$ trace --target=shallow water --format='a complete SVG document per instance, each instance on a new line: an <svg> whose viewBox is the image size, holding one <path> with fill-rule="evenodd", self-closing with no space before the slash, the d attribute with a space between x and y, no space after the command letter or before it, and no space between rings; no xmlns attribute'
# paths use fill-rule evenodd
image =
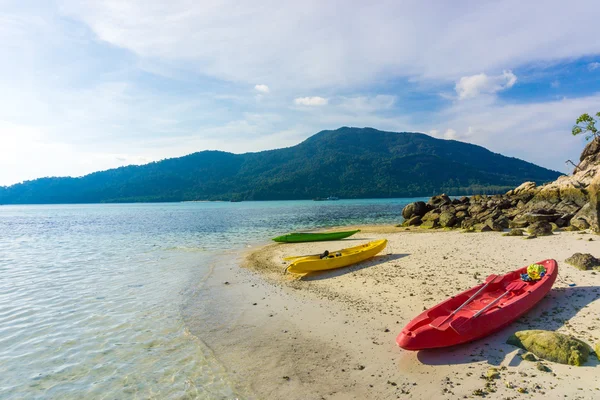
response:
<svg viewBox="0 0 600 400"><path fill-rule="evenodd" d="M235 251L291 230L350 224L399 223L401 208L412 199L391 199L317 202L307 201L272 202L91 205L0 206L0 398L243 398L248 396L243 387L235 384L201 340L189 334L181 313L186 299L192 290L202 290L202 283L224 251Z"/></svg>

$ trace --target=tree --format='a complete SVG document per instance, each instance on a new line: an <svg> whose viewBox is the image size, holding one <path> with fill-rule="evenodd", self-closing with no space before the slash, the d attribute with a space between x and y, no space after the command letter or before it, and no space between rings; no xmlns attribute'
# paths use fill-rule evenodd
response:
<svg viewBox="0 0 600 400"><path fill-rule="evenodd" d="M584 112L576 121L576 125L573 126L572 133L575 136L584 133L590 133L586 136L586 140L589 140L591 138L599 138L600 134L597 129L595 125L597 121L588 114ZM594 116L600 117L600 111Z"/></svg>

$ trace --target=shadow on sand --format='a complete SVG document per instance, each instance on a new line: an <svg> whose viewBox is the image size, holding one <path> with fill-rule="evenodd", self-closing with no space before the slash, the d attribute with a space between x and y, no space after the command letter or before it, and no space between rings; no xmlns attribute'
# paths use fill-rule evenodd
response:
<svg viewBox="0 0 600 400"><path fill-rule="evenodd" d="M589 287L577 287L555 288L537 305L525 315L507 327L491 335L473 342L447 348L424 350L419 351L417 355L418 360L424 364L431 365L442 365L463 364L481 361L487 361L493 365L500 365L507 355L514 352L509 365L514 366L518 365L521 361L517 347L506 344L507 338L516 331L535 329L554 331L561 327L581 310L596 300L600 299L600 287L593 286ZM598 359L592 354L584 367L594 367L599 364ZM578 337L593 346L583 335Z"/></svg>
<svg viewBox="0 0 600 400"><path fill-rule="evenodd" d="M313 272L307 274L300 278L302 281L310 281L327 279L340 276L358 271L363 269L372 267L382 263L399 259L409 256L409 254L388 254L386 255L380 255L356 264L346 267L323 271Z"/></svg>

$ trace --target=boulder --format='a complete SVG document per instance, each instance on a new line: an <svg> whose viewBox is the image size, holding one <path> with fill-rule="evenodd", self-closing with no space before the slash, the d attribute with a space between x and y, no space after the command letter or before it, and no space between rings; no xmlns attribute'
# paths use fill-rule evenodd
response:
<svg viewBox="0 0 600 400"><path fill-rule="evenodd" d="M575 169L574 174L578 171L583 171L596 164L600 163L600 138L596 137L590 142L586 146L580 156L580 162L577 168Z"/></svg>
<svg viewBox="0 0 600 400"><path fill-rule="evenodd" d="M414 202L406 205L402 211L402 216L407 220L415 216L421 217L427 213L429 209L426 203L422 201L417 201L419 202Z"/></svg>
<svg viewBox="0 0 600 400"><path fill-rule="evenodd" d="M596 342L595 349L596 357L597 357L599 361L600 359L600 342L598 342L597 344Z"/></svg>
<svg viewBox="0 0 600 400"><path fill-rule="evenodd" d="M512 229L508 232L503 234L503 236L523 236L524 232L524 230L523 229L515 228L516 229Z"/></svg>
<svg viewBox="0 0 600 400"><path fill-rule="evenodd" d="M528 181L530 182L525 182L514 189L508 192L507 193L508 196L513 195L518 195L523 193L530 192L536 190L536 183L534 182Z"/></svg>
<svg viewBox="0 0 600 400"><path fill-rule="evenodd" d="M537 359L533 353L529 352L526 352L520 356L524 360L533 362L537 361Z"/></svg>
<svg viewBox="0 0 600 400"><path fill-rule="evenodd" d="M482 212L486 210L487 208L488 207L478 204L472 204L468 209L468 211L470 215L474 215Z"/></svg>
<svg viewBox="0 0 600 400"><path fill-rule="evenodd" d="M586 219L575 216L571 219L570 224L572 226L578 230L585 230L589 228L590 226Z"/></svg>
<svg viewBox="0 0 600 400"><path fill-rule="evenodd" d="M524 215L525 219L530 223L541 221L553 222L562 216L560 215L562 214L555 214L550 212L544 213L536 212L538 213L528 213Z"/></svg>
<svg viewBox="0 0 600 400"><path fill-rule="evenodd" d="M452 203L452 201L446 194L442 194L440 195L431 197L429 201L428 200L428 204L434 207L439 207L443 205L447 205Z"/></svg>
<svg viewBox="0 0 600 400"><path fill-rule="evenodd" d="M497 220L494 220L493 218L489 218L485 221L485 225L487 225L491 230L496 231L503 231L504 229L504 227L499 224Z"/></svg>
<svg viewBox="0 0 600 400"><path fill-rule="evenodd" d="M422 217L423 222L424 221L433 221L437 223L439 220L440 214L434 210L433 210L428 212Z"/></svg>
<svg viewBox="0 0 600 400"><path fill-rule="evenodd" d="M438 208L440 213L447 212L455 213L456 211L455 206L451 205L444 205Z"/></svg>
<svg viewBox="0 0 600 400"><path fill-rule="evenodd" d="M459 199L460 203L464 204L468 204L470 201L469 197L464 196Z"/></svg>
<svg viewBox="0 0 600 400"><path fill-rule="evenodd" d="M475 228L476 222L474 219L470 218L465 218L461 223L461 228L468 230L471 230Z"/></svg>
<svg viewBox="0 0 600 400"><path fill-rule="evenodd" d="M455 224L457 220L456 219L456 215L449 211L445 211L440 214L439 219L439 223L441 227L453 227Z"/></svg>
<svg viewBox="0 0 600 400"><path fill-rule="evenodd" d="M427 221L423 221L423 222L420 226L421 228L428 229L438 228L439 226L438 220L425 220Z"/></svg>
<svg viewBox="0 0 600 400"><path fill-rule="evenodd" d="M422 224L422 220L420 216L415 216L407 220L403 223L403 226L418 226Z"/></svg>
<svg viewBox="0 0 600 400"><path fill-rule="evenodd" d="M545 236L552 235L552 227L549 222L543 221L539 221L532 224L528 227L528 232L533 235L540 236Z"/></svg>
<svg viewBox="0 0 600 400"><path fill-rule="evenodd" d="M529 222L523 218L516 218L509 222L509 228L526 228L529 224Z"/></svg>
<svg viewBox="0 0 600 400"><path fill-rule="evenodd" d="M575 267L576 268L581 270L600 269L600 259L599 259L588 253L575 253L570 257L565 260L565 262Z"/></svg>
<svg viewBox="0 0 600 400"><path fill-rule="evenodd" d="M562 228L568 225L568 221L561 217L557 219L553 222L557 225L558 228Z"/></svg>
<svg viewBox="0 0 600 400"><path fill-rule="evenodd" d="M507 343L524 349L534 354L539 358L559 363L577 366L583 365L588 359L591 348L585 343L571 336L566 335L550 331L538 330L526 330L519 331L509 337Z"/></svg>
<svg viewBox="0 0 600 400"><path fill-rule="evenodd" d="M455 213L457 219L464 219L469 216L467 212L465 211L457 211L456 215Z"/></svg>
<svg viewBox="0 0 600 400"><path fill-rule="evenodd" d="M473 226L474 229L481 232L489 232L494 230L491 227L484 223L478 223Z"/></svg>

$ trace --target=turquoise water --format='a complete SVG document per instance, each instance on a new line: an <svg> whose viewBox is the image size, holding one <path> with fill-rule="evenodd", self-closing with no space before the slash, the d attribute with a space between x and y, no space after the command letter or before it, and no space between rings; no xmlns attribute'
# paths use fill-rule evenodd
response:
<svg viewBox="0 0 600 400"><path fill-rule="evenodd" d="M403 206L414 199L387 199L383 200L298 201L274 202L14 206L0 206L0 398L18 399L25 398L188 398L227 399L252 397L241 384L230 381L227 373L201 339L190 334L184 322L182 308L191 290L199 290L216 262L223 262L231 253L289 231L350 224L399 223Z"/></svg>

